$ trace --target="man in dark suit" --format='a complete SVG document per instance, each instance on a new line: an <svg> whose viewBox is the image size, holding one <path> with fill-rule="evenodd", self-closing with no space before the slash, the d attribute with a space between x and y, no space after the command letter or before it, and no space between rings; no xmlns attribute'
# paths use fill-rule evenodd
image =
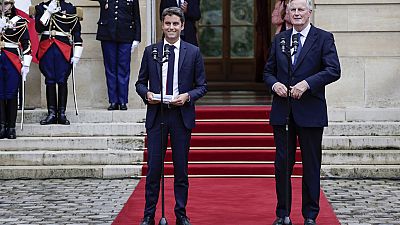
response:
<svg viewBox="0 0 400 225"><path fill-rule="evenodd" d="M276 149L275 169L276 189L278 201L276 212L277 218L273 225L292 224L289 217L291 209L291 185L288 179L292 172L295 161L295 155L297 138L301 148L303 170L302 193L302 213L305 225L314 225L319 212L320 180L321 157L322 153L321 147L322 143L323 127L328 126L327 109L325 95L325 86L339 79L341 71L333 35L310 24L310 19L312 11L312 0L291 0L289 4L290 16L294 29L287 30L276 35L272 44L269 58L264 68L264 80L267 86L274 94L270 122L273 127ZM280 43L283 37L287 44L291 43L292 35L297 35L299 40L298 53L291 57L291 64L292 77L288 76L288 59L281 49ZM287 144L287 138L285 127L289 113L289 143ZM285 158L288 150L289 159ZM289 197L286 203L286 196ZM289 88L289 97L287 95Z"/></svg>
<svg viewBox="0 0 400 225"><path fill-rule="evenodd" d="M185 18L185 22L184 29L181 33L181 37L184 41L192 44L196 46L198 46L197 34L196 23L201 18L200 5L200 0L161 0L160 5L160 17L162 20L161 16L164 9L171 7L178 7L182 9L184 13Z"/></svg>
<svg viewBox="0 0 400 225"><path fill-rule="evenodd" d="M108 91L109 105L108 110L127 110L129 84L130 76L130 69L131 55L140 42L141 40L141 24L138 0L97 0L100 4L100 17L98 23L98 27L96 39L101 41Z"/></svg>
<svg viewBox="0 0 400 225"><path fill-rule="evenodd" d="M165 37L163 41L147 47L144 52L142 62L136 87L136 91L147 105L146 124L145 123L148 139L148 169L146 179L146 202L143 219L140 225L154 225L154 217L159 194L162 160L161 151L165 151L169 133L173 152L174 174L175 212L177 225L191 225L186 214L186 207L188 195L188 155L190 146L191 132L195 125L195 101L205 95L207 91L204 64L199 48L180 39L180 33L184 26L184 15L182 9L175 7L164 9L162 16L162 29ZM169 45L171 53L169 61L161 66L153 59L152 51L156 48L160 54L165 49L165 45ZM162 89L165 96L170 96L171 100L161 102L156 96L160 93L160 78L162 78ZM164 121L163 135L164 147L160 144L161 126L161 121ZM164 118L159 115L163 106Z"/></svg>

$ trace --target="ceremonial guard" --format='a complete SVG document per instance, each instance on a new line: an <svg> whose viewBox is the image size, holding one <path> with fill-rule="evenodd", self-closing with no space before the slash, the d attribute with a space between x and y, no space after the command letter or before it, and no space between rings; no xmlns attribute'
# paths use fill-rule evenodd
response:
<svg viewBox="0 0 400 225"><path fill-rule="evenodd" d="M17 112L17 96L19 85L22 78L24 82L27 76L32 58L31 53L31 47L28 29L28 20L16 15L16 9L14 5L14 0L0 0L1 13L0 24L0 97L0 139L6 138L11 139L16 139L16 131L15 131Z"/></svg>
<svg viewBox="0 0 400 225"><path fill-rule="evenodd" d="M100 17L98 23L98 27L96 39L101 41L105 70L108 92L109 102L110 104L107 110L127 110L129 84L130 76L130 69L131 55L140 42L141 40L141 26L138 0L97 0L100 4Z"/></svg>
<svg viewBox="0 0 400 225"><path fill-rule="evenodd" d="M47 106L48 110L48 115L44 119L40 121L40 125L55 124L60 124L69 125L70 123L65 114L66 109L68 92L67 81L71 73L79 61L83 49L82 44L80 19L82 19L82 9L77 7L63 0L50 0L52 1L43 2L35 6L35 10L29 14L35 14L36 28L37 32L41 33L41 37L37 54L39 62L39 67L41 72L45 77ZM57 95L56 84L58 87L58 103L57 100Z"/></svg>

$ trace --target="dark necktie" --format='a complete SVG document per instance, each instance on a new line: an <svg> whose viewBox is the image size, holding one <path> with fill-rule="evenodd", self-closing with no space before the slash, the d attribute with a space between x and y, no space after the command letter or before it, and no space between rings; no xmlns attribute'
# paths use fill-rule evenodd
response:
<svg viewBox="0 0 400 225"><path fill-rule="evenodd" d="M169 49L170 53L168 63L167 79L166 84L166 94L168 95L172 95L173 93L173 83L174 71L175 57L175 53L174 51L175 47L174 45L170 45Z"/></svg>
<svg viewBox="0 0 400 225"><path fill-rule="evenodd" d="M302 37L301 33L296 33L298 34L294 34L298 36L298 38L299 46L298 46L296 54L295 53L294 58L293 65L295 65L297 61L297 60L302 48L301 35Z"/></svg>
<svg viewBox="0 0 400 225"><path fill-rule="evenodd" d="M181 6L181 0L178 0L178 8L182 7Z"/></svg>

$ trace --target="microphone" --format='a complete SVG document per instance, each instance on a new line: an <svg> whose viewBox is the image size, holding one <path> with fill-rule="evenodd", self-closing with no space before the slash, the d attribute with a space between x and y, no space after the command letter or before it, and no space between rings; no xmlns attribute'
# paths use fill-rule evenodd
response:
<svg viewBox="0 0 400 225"><path fill-rule="evenodd" d="M170 53L171 55L170 49L170 45L169 44L165 44L164 47L164 55L167 62L169 59Z"/></svg>
<svg viewBox="0 0 400 225"><path fill-rule="evenodd" d="M293 49L294 49L293 51L293 55L297 53L297 51L299 44L298 36L297 35L293 35L292 37L292 41Z"/></svg>
<svg viewBox="0 0 400 225"><path fill-rule="evenodd" d="M156 46L154 45L152 48L152 55L154 60L157 60L158 54L158 50Z"/></svg>
<svg viewBox="0 0 400 225"><path fill-rule="evenodd" d="M284 37L281 37L280 40L280 45L282 53L285 53L286 51L286 41Z"/></svg>

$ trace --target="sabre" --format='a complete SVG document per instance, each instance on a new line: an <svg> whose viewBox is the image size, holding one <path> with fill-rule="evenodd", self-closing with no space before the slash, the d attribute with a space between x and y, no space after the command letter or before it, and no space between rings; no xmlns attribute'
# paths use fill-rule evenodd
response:
<svg viewBox="0 0 400 225"><path fill-rule="evenodd" d="M4 8L5 5L4 0L2 0L2 8L1 12L2 10L1 14L1 18L4 18L5 15Z"/></svg>
<svg viewBox="0 0 400 225"><path fill-rule="evenodd" d="M22 102L21 117L21 130L23 130L24 116L25 100L25 81L21 81L23 82L22 85Z"/></svg>
<svg viewBox="0 0 400 225"><path fill-rule="evenodd" d="M74 102L76 115L80 114L78 112L77 98L76 93L76 89L75 74L75 68L73 64L72 69L72 78L73 92Z"/></svg>

